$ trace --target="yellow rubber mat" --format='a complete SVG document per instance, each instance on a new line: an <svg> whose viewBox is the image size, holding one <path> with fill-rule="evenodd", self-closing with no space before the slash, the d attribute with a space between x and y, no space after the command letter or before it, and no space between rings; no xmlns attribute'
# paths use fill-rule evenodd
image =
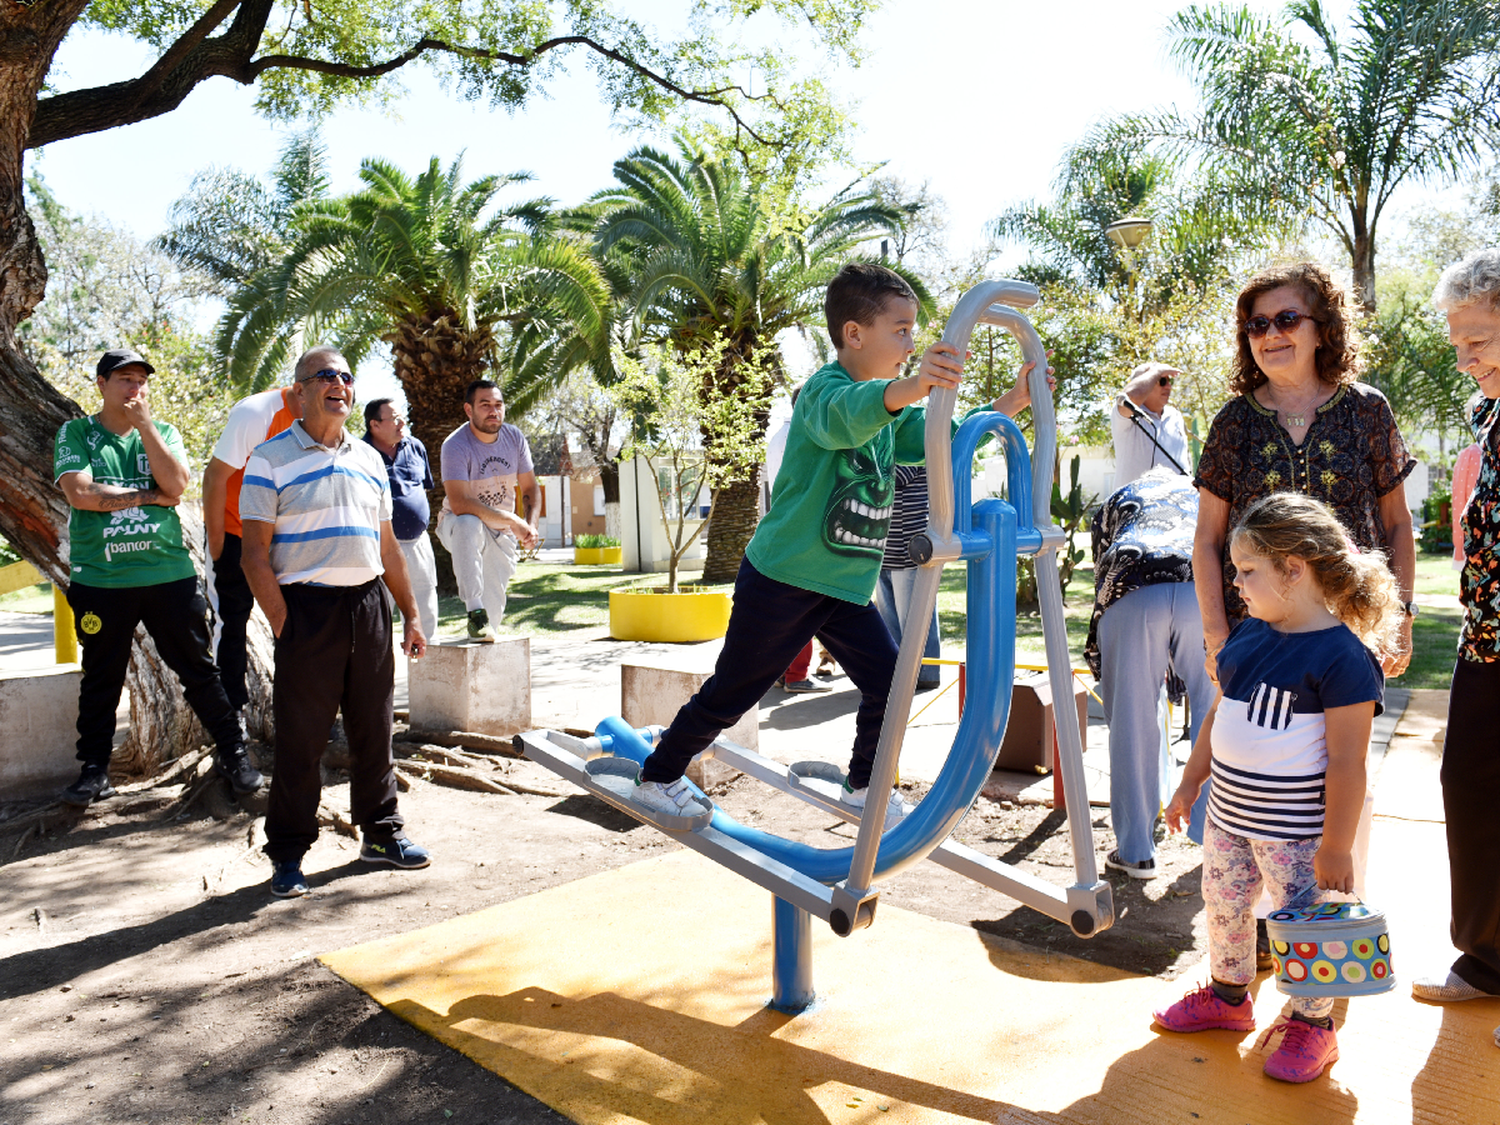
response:
<svg viewBox="0 0 1500 1125"><path fill-rule="evenodd" d="M1264 1078L1255 1035L1216 1031L1181 1037L1152 1030L1152 1005L1176 997L1193 977L1169 985L1070 958L1000 947L971 930L882 905L873 928L842 940L814 921L815 1010L792 1018L769 1010L772 897L690 851L679 851L407 934L325 955L321 961L391 1010L582 1125L649 1121L652 1125L988 1122L1202 1123L1317 1125L1345 1122L1499 1122L1500 1052L1490 1043L1500 1004L1476 1003L1446 1009L1414 1003L1405 990L1338 1004L1343 1059L1315 1083L1293 1088ZM1283 1000L1264 976L1257 987L1261 1027L1271 1024Z"/></svg>

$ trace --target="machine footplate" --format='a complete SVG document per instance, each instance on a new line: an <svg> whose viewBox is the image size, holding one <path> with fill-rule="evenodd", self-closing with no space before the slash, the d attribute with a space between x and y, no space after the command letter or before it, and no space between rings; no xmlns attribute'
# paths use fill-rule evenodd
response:
<svg viewBox="0 0 1500 1125"><path fill-rule="evenodd" d="M712 809L703 814L679 816L658 812L634 802L635 781L641 767L633 760L607 756L589 761L584 767L589 779L605 798L615 798L611 803L640 819L668 832L692 832L707 826L712 820Z"/></svg>

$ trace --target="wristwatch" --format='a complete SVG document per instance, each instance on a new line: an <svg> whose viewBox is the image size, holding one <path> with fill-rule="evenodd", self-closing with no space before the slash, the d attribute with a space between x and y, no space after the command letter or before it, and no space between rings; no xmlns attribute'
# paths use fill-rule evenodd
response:
<svg viewBox="0 0 1500 1125"><path fill-rule="evenodd" d="M1402 609L1408 617L1416 617L1420 611L1420 606L1414 600L1400 603Z"/></svg>

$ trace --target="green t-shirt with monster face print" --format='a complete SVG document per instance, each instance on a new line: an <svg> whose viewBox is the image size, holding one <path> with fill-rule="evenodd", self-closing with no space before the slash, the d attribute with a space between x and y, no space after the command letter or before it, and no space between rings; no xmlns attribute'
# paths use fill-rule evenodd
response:
<svg viewBox="0 0 1500 1125"><path fill-rule="evenodd" d="M806 383L796 403L770 510L757 529L745 554L759 572L777 581L858 604L869 604L878 578L894 497L893 465L924 463L925 408L909 406L894 416L884 407L885 380L857 382L836 362L823 367Z"/></svg>

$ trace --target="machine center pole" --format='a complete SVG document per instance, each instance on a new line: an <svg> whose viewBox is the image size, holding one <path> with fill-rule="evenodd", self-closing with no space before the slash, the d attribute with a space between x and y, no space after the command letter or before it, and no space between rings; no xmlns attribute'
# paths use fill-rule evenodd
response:
<svg viewBox="0 0 1500 1125"><path fill-rule="evenodd" d="M815 999L812 977L811 936L811 916L807 911L779 897L773 898L773 992L771 1007L786 1014L796 1014L806 1010Z"/></svg>

